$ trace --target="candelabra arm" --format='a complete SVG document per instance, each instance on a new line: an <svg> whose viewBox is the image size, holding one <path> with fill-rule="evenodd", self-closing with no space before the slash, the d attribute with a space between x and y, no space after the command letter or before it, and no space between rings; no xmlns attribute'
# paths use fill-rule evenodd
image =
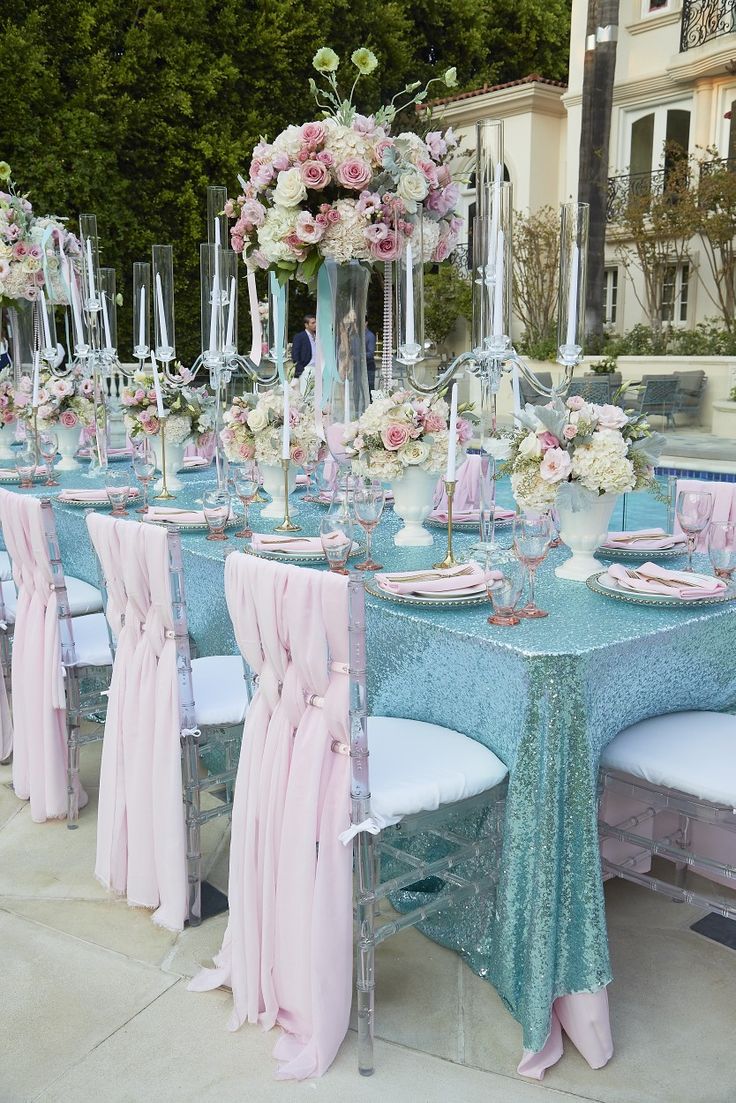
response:
<svg viewBox="0 0 736 1103"><path fill-rule="evenodd" d="M405 364L406 375L412 388L419 393L426 395L435 394L444 389L461 369L474 365L470 369L475 374L480 366L480 359L475 352L466 352L455 358L432 385L421 384L415 377L413 371L413 365Z"/></svg>

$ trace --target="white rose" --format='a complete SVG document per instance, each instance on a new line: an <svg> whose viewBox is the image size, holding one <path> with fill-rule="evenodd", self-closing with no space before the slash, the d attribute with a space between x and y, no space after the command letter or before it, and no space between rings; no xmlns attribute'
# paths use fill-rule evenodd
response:
<svg viewBox="0 0 736 1103"><path fill-rule="evenodd" d="M292 207L297 205L307 197L307 189L301 178L299 169L292 168L278 173L277 182L274 194L275 202L286 207Z"/></svg>
<svg viewBox="0 0 736 1103"><path fill-rule="evenodd" d="M521 443L518 450L520 455L526 458L539 457L542 452L540 441L535 433L529 432Z"/></svg>
<svg viewBox="0 0 736 1103"><path fill-rule="evenodd" d="M628 417L620 407L610 404L604 404L595 408L599 426L603 429L614 430L622 428L628 422Z"/></svg>
<svg viewBox="0 0 736 1103"><path fill-rule="evenodd" d="M397 186L397 194L405 201L407 208L410 212L416 210L416 203L423 201L428 191L428 182L423 173L415 171L402 173Z"/></svg>
<svg viewBox="0 0 736 1103"><path fill-rule="evenodd" d="M398 450L398 455L401 462L406 466L418 465L426 461L430 454L430 447L424 440L410 440Z"/></svg>
<svg viewBox="0 0 736 1103"><path fill-rule="evenodd" d="M247 419L248 428L254 433L263 431L268 424L268 416L262 409L256 408L249 413Z"/></svg>

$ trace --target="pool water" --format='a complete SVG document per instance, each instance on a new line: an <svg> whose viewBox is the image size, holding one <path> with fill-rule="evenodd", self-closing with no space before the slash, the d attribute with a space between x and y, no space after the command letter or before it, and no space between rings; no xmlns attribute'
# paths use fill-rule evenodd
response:
<svg viewBox="0 0 736 1103"><path fill-rule="evenodd" d="M660 527L667 530L667 505L660 501L649 491L639 491L618 497L609 528L613 531L625 529L634 530L646 527ZM498 480L496 494L497 505L514 510L516 506L511 490L510 479L506 477ZM667 477L663 476L657 480L663 493L667 494ZM625 497L625 525L623 518Z"/></svg>

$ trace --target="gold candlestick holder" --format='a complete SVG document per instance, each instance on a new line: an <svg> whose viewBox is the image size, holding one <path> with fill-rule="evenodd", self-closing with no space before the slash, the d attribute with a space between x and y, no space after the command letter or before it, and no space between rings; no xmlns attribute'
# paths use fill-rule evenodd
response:
<svg viewBox="0 0 736 1103"><path fill-rule="evenodd" d="M289 473L290 461L282 458L281 463L284 474L284 518L282 523L275 527L275 531L284 532L288 532L301 531L300 526L291 522L289 511Z"/></svg>
<svg viewBox="0 0 736 1103"><path fill-rule="evenodd" d="M165 417L160 421L161 430L160 434L161 438L161 457L162 487L161 492L155 496L155 500L171 500L175 498L175 495L169 492L167 484L166 455L165 423Z"/></svg>
<svg viewBox="0 0 736 1103"><path fill-rule="evenodd" d="M454 556L452 543L453 527L453 502L456 485L456 480L445 480L445 485L447 500L448 515L447 534L447 552L445 558L440 562L433 565L435 569L439 569L448 568L456 565L457 561Z"/></svg>

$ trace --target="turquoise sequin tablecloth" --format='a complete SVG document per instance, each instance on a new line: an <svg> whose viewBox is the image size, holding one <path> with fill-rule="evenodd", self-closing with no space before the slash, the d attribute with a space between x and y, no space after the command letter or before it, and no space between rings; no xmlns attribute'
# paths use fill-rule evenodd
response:
<svg viewBox="0 0 736 1103"><path fill-rule="evenodd" d="M601 750L620 729L649 716L685 709L724 709L736 703L736 607L725 606L686 610L645 608L602 598L581 584L556 580L551 569L565 552L553 552L539 574L538 601L551 615L510 629L490 626L485 606L449 611L413 609L368 596L369 706L374 714L405 716L449 726L489 746L509 767L510 779L497 900L451 912L433 924L431 936L461 952L474 970L489 979L523 1027L525 1049L540 1050L549 1032L550 1007L557 995L599 989L611 980L597 834L597 771ZM236 653L223 593L224 549L241 543L231 537L227 545L208 542L203 534L182 534L190 629L200 654ZM65 570L96 584L96 566L86 534L83 510L57 504L56 516ZM444 534L437 529L434 548L396 549L391 538L398 525L389 509L374 541L374 556L392 570L427 567L444 554ZM192 472L175 505L190 505L213 480L212 472ZM300 504L298 518L306 533L316 533L321 507ZM64 475L63 485L95 485L77 475ZM458 536L460 551L470 538ZM259 530L258 509L251 516Z"/></svg>

